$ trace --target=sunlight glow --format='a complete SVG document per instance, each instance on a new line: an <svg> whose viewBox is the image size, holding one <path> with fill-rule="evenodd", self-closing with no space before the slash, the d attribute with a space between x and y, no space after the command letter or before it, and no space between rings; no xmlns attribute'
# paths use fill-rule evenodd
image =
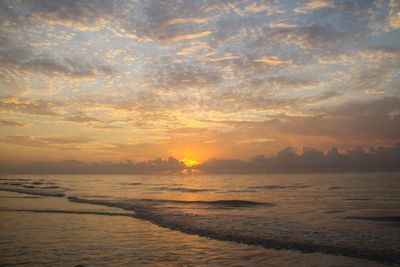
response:
<svg viewBox="0 0 400 267"><path fill-rule="evenodd" d="M184 159L181 160L186 166L191 167L194 165L200 164L199 163L198 161L184 158Z"/></svg>

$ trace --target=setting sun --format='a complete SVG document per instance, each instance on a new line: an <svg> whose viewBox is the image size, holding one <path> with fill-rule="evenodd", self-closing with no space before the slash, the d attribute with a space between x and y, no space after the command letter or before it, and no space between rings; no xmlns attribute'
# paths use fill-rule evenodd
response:
<svg viewBox="0 0 400 267"><path fill-rule="evenodd" d="M184 158L184 159L181 160L186 166L191 167L194 165L200 164L199 163L198 161Z"/></svg>

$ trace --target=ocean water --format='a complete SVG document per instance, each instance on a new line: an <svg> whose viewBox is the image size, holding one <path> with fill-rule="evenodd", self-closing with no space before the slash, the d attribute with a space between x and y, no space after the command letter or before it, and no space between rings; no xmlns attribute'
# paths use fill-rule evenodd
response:
<svg viewBox="0 0 400 267"><path fill-rule="evenodd" d="M321 174L220 175L14 175L0 177L0 265L59 266L116 266L120 265L183 266L381 266L400 264L400 173L347 173Z"/></svg>

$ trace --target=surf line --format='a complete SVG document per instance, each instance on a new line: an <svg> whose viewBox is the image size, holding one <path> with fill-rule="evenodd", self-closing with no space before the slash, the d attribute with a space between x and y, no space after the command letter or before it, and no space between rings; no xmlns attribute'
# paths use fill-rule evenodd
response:
<svg viewBox="0 0 400 267"><path fill-rule="evenodd" d="M220 229L211 229L206 227L202 227L203 224L199 224L194 221L188 224L188 218L179 218L179 216L170 216L173 214L166 214L156 208L154 209L147 206L143 206L139 204L133 205L126 203L121 203L102 200L94 200L75 197L68 197L68 200L78 203L83 203L115 207L127 210L132 210L136 212L131 217L148 221L161 227L182 232L188 234L193 234L205 237L212 238L223 241L231 241L251 245L259 245L267 248L281 250L281 249L296 250L308 253L313 253L317 252L326 254L337 255L370 260L385 263L400 263L400 256L394 251L377 251L369 248L347 247L342 247L329 244L323 244L295 241L297 240L282 240L271 237L270 238L248 235L238 231L224 231Z"/></svg>

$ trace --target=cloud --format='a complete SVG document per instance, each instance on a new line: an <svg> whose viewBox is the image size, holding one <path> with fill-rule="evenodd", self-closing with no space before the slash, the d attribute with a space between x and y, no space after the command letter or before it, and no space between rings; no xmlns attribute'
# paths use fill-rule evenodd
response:
<svg viewBox="0 0 400 267"><path fill-rule="evenodd" d="M65 117L64 120L65 121L70 122L83 123L87 123L91 124L94 123L98 123L102 121L95 118L89 116L83 113L76 113L76 114L69 116Z"/></svg>
<svg viewBox="0 0 400 267"><path fill-rule="evenodd" d="M119 130L124 128L121 126L115 126L111 125L107 126L107 125L105 126L95 126L95 128L109 130Z"/></svg>
<svg viewBox="0 0 400 267"><path fill-rule="evenodd" d="M399 68L391 68L388 66L384 67L380 67L361 71L356 73L352 75L349 87L348 89L358 91L362 91L366 93L384 93L385 84L390 81L392 77L398 73Z"/></svg>
<svg viewBox="0 0 400 267"><path fill-rule="evenodd" d="M207 36L213 33L211 32L213 31L203 31L205 32L195 33L179 35L173 37L169 39L169 41L174 42L178 42L186 40L196 39Z"/></svg>
<svg viewBox="0 0 400 267"><path fill-rule="evenodd" d="M191 166L192 170L198 170L204 173L213 174L245 173L314 172L345 172L376 171L400 171L398 163L400 159L400 142L394 146L390 147L371 147L364 149L358 147L342 152L340 152L335 146L325 153L312 148L304 147L301 153L297 153L292 147L287 147L269 158L262 155L254 157L249 160L227 159L219 159L213 158L201 164ZM74 160L68 160L57 162L36 162L15 165L11 164L0 164L0 170L4 173L13 173L70 174L76 173L81 174L164 174L179 173L188 168L183 161L179 161L172 156L165 160L158 158L154 160L143 161L134 163L129 160L124 162L116 163L107 161L90 163ZM38 144L24 140L24 142L30 146L37 146ZM64 143L63 138L60 140L52 140L56 143ZM274 187L269 188L252 188L255 189L274 189Z"/></svg>
<svg viewBox="0 0 400 267"><path fill-rule="evenodd" d="M203 5L203 1L191 1L182 2L164 1L151 1L144 5L142 9L133 10L129 17L120 20L120 23L126 35L143 40L149 40L161 43L173 43L202 38L212 34L212 30L204 25L211 19L206 14L205 9L207 5Z"/></svg>
<svg viewBox="0 0 400 267"><path fill-rule="evenodd" d="M13 136L8 136L0 140L1 143L5 143L22 146L25 147L43 147L47 145L48 144L44 141L39 139L33 138L35 137L16 135L11 135Z"/></svg>
<svg viewBox="0 0 400 267"><path fill-rule="evenodd" d="M279 110L287 106L298 105L299 100L292 98L286 98L272 95L271 90L273 86L277 86L278 90L283 88L279 87L284 84L288 87L294 87L293 81L287 80L285 81L272 79L261 80L255 79L235 87L220 88L217 90L211 91L207 91L205 95L198 100L198 105L201 106L204 111L216 112L221 116L232 116L233 113L236 113L235 117L240 118L240 114L251 112L259 113L272 110ZM296 82L300 87L301 83L300 80Z"/></svg>
<svg viewBox="0 0 400 267"><path fill-rule="evenodd" d="M336 29L332 24L326 23L321 24L315 23L313 25L301 26L290 28L285 27L283 28L265 28L263 36L254 44L265 46L271 43L275 44L282 43L289 45L296 45L307 51L314 53L321 51L325 53L336 53L344 49L340 49L339 45L352 40L355 38L355 33L350 29L341 31Z"/></svg>
<svg viewBox="0 0 400 267"><path fill-rule="evenodd" d="M211 58L209 58L206 60L212 62L221 61L235 59L239 58L241 56L223 56L225 57Z"/></svg>
<svg viewBox="0 0 400 267"><path fill-rule="evenodd" d="M46 21L47 23L61 25L68 27L73 27L78 30L97 30L101 28L103 22L109 20L117 5L118 4L114 1L99 0L95 2L86 0L61 0L56 2L49 0L24 0L20 1L2 1L2 14L1 12L2 18L1 23L4 25L12 24L27 25L42 21Z"/></svg>
<svg viewBox="0 0 400 267"><path fill-rule="evenodd" d="M174 18L172 19L165 24L168 25L179 24L192 23L202 23L207 22L207 19L205 18Z"/></svg>
<svg viewBox="0 0 400 267"><path fill-rule="evenodd" d="M171 94L164 94L155 90L142 90L122 96L122 98L114 98L104 97L96 100L90 99L80 100L83 102L92 106L97 106L101 105L105 107L110 108L119 112L121 111L125 111L129 112L129 115L135 122L147 124L155 123L160 120L167 120L171 115L171 113L186 109L192 105L191 98L186 94L182 94L179 89L176 93L174 90ZM167 91L172 88L166 88ZM165 87L161 87L162 90Z"/></svg>
<svg viewBox="0 0 400 267"><path fill-rule="evenodd" d="M329 2L320 0L311 0L313 1L309 1L305 2L303 6L301 7L296 8L294 11L298 13L304 13L306 14L312 12L316 9L319 9L325 7L329 7L333 6L333 4Z"/></svg>
<svg viewBox="0 0 400 267"><path fill-rule="evenodd" d="M192 54L207 48L207 43L205 42L191 42L183 48L181 48L183 49L176 54L179 55L184 56L187 55Z"/></svg>
<svg viewBox="0 0 400 267"><path fill-rule="evenodd" d="M294 87L298 89L303 88L309 87L318 84L318 83L315 78L306 77L286 76L276 76L274 77L267 77L262 79L258 79L256 78L251 80L247 83L243 83L243 86L248 86L251 88L270 88L274 86L280 89L282 89L290 87Z"/></svg>
<svg viewBox="0 0 400 267"><path fill-rule="evenodd" d="M218 71L198 64L192 64L174 63L164 67L160 68L157 73L153 76L156 80L152 85L152 87L160 89L171 90L179 90L196 89L205 88L210 89L219 84L224 80L221 78L222 74Z"/></svg>
<svg viewBox="0 0 400 267"><path fill-rule="evenodd" d="M354 6L346 7L339 3L343 2L323 1L308 1L300 8L297 11L301 10L308 14L302 15L302 20L295 16L289 22L286 16L280 26L279 19L277 23L273 22L263 26L262 34L258 36L253 45L259 48L269 48L268 50L276 51L281 54L285 51L289 51L299 59L294 61L300 62L300 59L308 59L308 64L312 58L317 59L320 57L336 57L341 54L345 54L360 45L360 40L367 38L369 33L367 23L371 19L362 15L367 13L370 4L364 6L363 2L370 2L368 1L347 1L347 3L354 2L359 2ZM355 12L360 10L364 12ZM307 63L303 61L302 64Z"/></svg>
<svg viewBox="0 0 400 267"><path fill-rule="evenodd" d="M99 75L104 75L111 76L117 73L117 70L113 67L94 59L93 62L85 60L84 57L72 56L65 57L55 56L48 53L39 52L33 47L26 45L22 45L18 44L6 37L1 37L0 42L3 46L0 52L0 69L9 75L4 76L0 76L1 81L9 87L17 89L13 92L9 91L7 95L15 96L20 91L29 91L30 88L18 88L22 87L32 86L22 78L28 74L42 74L47 76L51 76L55 78L60 74L75 79L93 79ZM43 80L39 83L43 86ZM30 79L34 80L35 76Z"/></svg>
<svg viewBox="0 0 400 267"><path fill-rule="evenodd" d="M400 169L397 163L400 159L400 142L395 147L371 147L368 152L359 147L345 152L339 152L336 147L332 147L326 154L313 148L304 148L301 154L297 154L291 147L282 150L275 155L268 158L261 155L253 158L248 161L238 160L212 159L194 167L206 173L257 173L280 172L344 172L353 171L357 172L362 171L399 171Z"/></svg>
<svg viewBox="0 0 400 267"><path fill-rule="evenodd" d="M0 120L0 125L10 127L24 127L27 125L18 122L6 120Z"/></svg>
<svg viewBox="0 0 400 267"><path fill-rule="evenodd" d="M66 160L58 162L34 162L22 165L14 166L9 164L7 165L0 165L0 170L8 173L51 174L165 174L178 173L187 168L185 164L170 156L168 159L163 159L159 158L152 160L132 163L130 160L124 162L114 163L108 161L104 162L96 162L90 163L74 160Z"/></svg>
<svg viewBox="0 0 400 267"><path fill-rule="evenodd" d="M337 98L343 95L342 94L342 93L337 92L333 91L327 91L312 98L312 102L316 103L320 103L318 102L328 100L333 98Z"/></svg>
<svg viewBox="0 0 400 267"><path fill-rule="evenodd" d="M282 133L306 135L311 136L330 136L339 140L343 138L377 139L397 141L400 135L400 112L399 108L400 102L400 98L396 97L383 97L383 98L366 101L352 101L328 108L321 108L318 115L291 117L280 123L279 129Z"/></svg>
<svg viewBox="0 0 400 267"><path fill-rule="evenodd" d="M279 23L271 23L267 25L271 28L295 28L299 26L300 25L287 23L281 22L277 22Z"/></svg>
<svg viewBox="0 0 400 267"><path fill-rule="evenodd" d="M257 116L261 121L255 121L247 114L254 114L254 98L251 105L253 109L244 115L240 121L237 112L233 120L229 113L222 119L214 119L210 121L204 121L210 128L214 125L216 132L209 138L214 140L227 151L233 149L226 154L237 153L237 157L242 159L256 154L265 153L269 154L279 149L283 146L311 146L324 150L331 146L342 145L343 147L377 145L389 146L399 142L400 130L400 112L399 108L400 101L399 97L382 97L378 99L374 98L362 101L330 102L323 106L317 105L313 107L307 105L308 101L315 104L315 99L326 101L336 97L336 93L328 92L324 94L314 96L309 100L295 100L286 103L292 106L285 109L285 102L264 101L264 106L259 108L265 110L265 116ZM226 113L238 108L231 102L229 108L225 105L217 106L222 100L216 98L215 109L220 110L224 108ZM246 140L265 141L263 142L245 143Z"/></svg>
<svg viewBox="0 0 400 267"><path fill-rule="evenodd" d="M0 51L0 68L9 72L22 72L39 73L51 76L55 76L61 74L74 78L80 79L81 78L92 78L98 74L113 75L118 71L112 67L103 63L92 63L83 59L82 57L69 57L59 58L46 53L38 53L35 48L25 45L20 45L4 37L0 39L0 44L4 45Z"/></svg>
<svg viewBox="0 0 400 267"><path fill-rule="evenodd" d="M400 27L400 4L395 0L390 0L390 10L388 18L390 27L394 28L395 29L399 29Z"/></svg>
<svg viewBox="0 0 400 267"><path fill-rule="evenodd" d="M84 137L77 137L71 136L73 137L40 137L36 139L41 140L50 144L76 144L87 143L91 141L92 141L92 139Z"/></svg>
<svg viewBox="0 0 400 267"><path fill-rule="evenodd" d="M235 150L248 157L265 150L272 153L284 146L311 146L321 150L333 144L344 145L359 144L392 145L398 135L398 112L392 103L398 104L399 76L399 49L395 32L398 4L394 1L371 1L367 0L343 1L214 1L192 0L185 1L141 0L130 1L44 0L0 1L0 21L3 32L0 42L0 84L1 89L0 108L4 118L14 118L13 113L48 117L34 117L33 126L19 130L29 137L28 131L35 130L38 135L51 120L61 128L53 129L55 134L66 126L75 131L95 131L108 140L91 145L91 153L109 153L120 160L123 155L134 155L135 144L140 145L140 150L161 149L162 154L145 155L149 158L169 155L167 143L171 146L173 138L192 135L202 144L209 146L225 156ZM37 138L24 138L27 143L48 142ZM1 122L2 126L19 126L10 120ZM375 112L370 105L383 106L382 112ZM114 129L113 135L108 135L99 129ZM104 143L117 144L111 149L103 148ZM26 124L26 120L15 119L15 123ZM192 132L185 134L184 128L195 128ZM208 131L195 132L205 127ZM348 110L352 106L358 110Z"/></svg>
<svg viewBox="0 0 400 267"><path fill-rule="evenodd" d="M56 110L57 108L62 106L62 104L58 102L52 101L48 101L40 99L34 98L0 98L0 110L2 110L11 113L20 113L32 115L53 116L60 114Z"/></svg>
<svg viewBox="0 0 400 267"><path fill-rule="evenodd" d="M260 59L253 60L256 62L261 62L270 65L274 65L289 64L293 62L289 60L283 60L276 56L270 56L268 57L263 57Z"/></svg>
<svg viewBox="0 0 400 267"><path fill-rule="evenodd" d="M84 144L92 141L92 139L87 138L83 137L67 136L69 137L61 136L51 136L39 137L19 135L9 135L4 138L0 139L0 142L3 143L11 144L25 147L36 148L45 148L54 147L60 149L75 149L74 145L79 144Z"/></svg>

